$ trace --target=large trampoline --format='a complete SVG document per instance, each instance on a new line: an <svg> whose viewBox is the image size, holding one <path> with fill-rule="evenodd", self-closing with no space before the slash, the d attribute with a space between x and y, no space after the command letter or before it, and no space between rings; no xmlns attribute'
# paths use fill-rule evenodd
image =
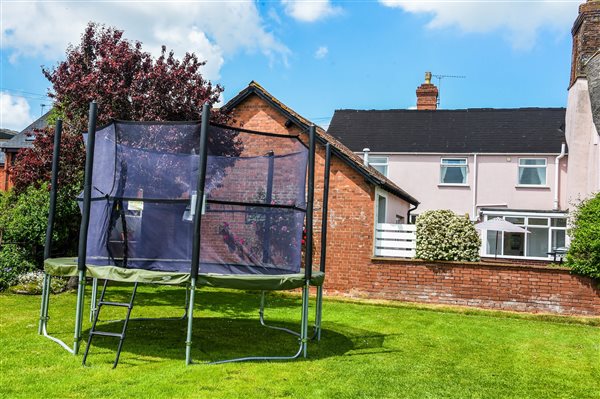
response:
<svg viewBox="0 0 600 399"><path fill-rule="evenodd" d="M86 157L84 189L78 200L82 213L78 258L51 258L51 240L55 210L61 122L56 125L51 198L44 263L45 277L42 298L39 332L57 342L74 354L78 353L81 339L86 277L93 278L91 305L93 322L83 360L84 365L93 337L98 335L118 338L115 368L122 347L138 284L185 284L187 329L186 344L186 364L192 363L191 344L195 289L203 286L262 291L259 314L261 324L269 327L264 321L264 291L302 289L301 326L298 332L278 327L272 327L299 336L299 349L289 357L246 357L224 361L291 359L307 355L308 333L309 286L317 286L316 312L313 338L320 338L321 322L322 286L325 274L326 226L330 152L327 144L321 230L321 260L319 270L313 270L313 214L315 146L315 127L310 127L308 147L296 136L259 132L209 123L209 106L203 106L201 121L179 122L144 122L116 121L96 130L96 103L91 103L88 131L85 135ZM50 280L52 276L79 276L74 342L73 348L47 333ZM103 306L122 306L128 309L121 333L105 333L95 329ZM133 284L130 302L118 303L104 300L109 280ZM97 298L98 280L104 280L101 296Z"/></svg>

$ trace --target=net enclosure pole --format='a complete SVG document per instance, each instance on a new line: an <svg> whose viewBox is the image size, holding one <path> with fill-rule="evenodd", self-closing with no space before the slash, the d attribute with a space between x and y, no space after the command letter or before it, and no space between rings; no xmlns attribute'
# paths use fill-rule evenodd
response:
<svg viewBox="0 0 600 399"><path fill-rule="evenodd" d="M307 358L308 332L309 296L310 281L312 276L313 236L313 213L314 191L315 157L315 142L316 128L314 124L309 127L309 143L308 166L308 180L307 203L306 228L306 244L305 267L305 283L303 289L301 335L303 357Z"/></svg>
<svg viewBox="0 0 600 399"><path fill-rule="evenodd" d="M87 242L89 226L91 206L91 197L93 166L97 115L97 102L91 101L89 108L89 114L86 155L82 211L82 217L79 234L78 255L78 274L79 280L78 285L75 329L74 342L74 354L78 353L81 335L83 316L86 265L87 249Z"/></svg>
<svg viewBox="0 0 600 399"><path fill-rule="evenodd" d="M311 125L309 129L309 143L308 166L308 183L306 217L306 246L305 269L305 278L308 282L312 276L312 266L313 244L313 213L314 191L315 159L315 134L316 130L314 125Z"/></svg>
<svg viewBox="0 0 600 399"><path fill-rule="evenodd" d="M206 175L208 144L208 131L210 112L210 104L204 103L202 110L201 129L200 133L199 154L199 162L197 188L197 197L195 205L193 241L192 246L191 273L189 302L188 307L188 319L186 341L186 366L192 363L191 355L193 311L195 296L196 281L199 270L200 258L202 210L204 199L204 190Z"/></svg>
<svg viewBox="0 0 600 399"><path fill-rule="evenodd" d="M321 232L320 255L320 272L325 273L326 263L327 237L328 219L328 204L331 157L331 148L330 143L327 143L325 147L325 156L324 179L322 207ZM319 285L317 288L316 309L315 322L316 336L318 342L321 338L322 302L323 292L323 286Z"/></svg>
<svg viewBox="0 0 600 399"><path fill-rule="evenodd" d="M50 200L48 218L48 222L46 232L44 251L44 260L50 258L51 254L52 238L54 226L54 220L56 209L57 187L59 167L60 151L60 146L62 131L62 119L57 119L55 127L55 131L52 164L51 181ZM46 287L46 281L49 277L44 272L44 282L42 286L42 294L40 320L38 330L38 334L42 334L43 326L47 321L48 311L49 291Z"/></svg>

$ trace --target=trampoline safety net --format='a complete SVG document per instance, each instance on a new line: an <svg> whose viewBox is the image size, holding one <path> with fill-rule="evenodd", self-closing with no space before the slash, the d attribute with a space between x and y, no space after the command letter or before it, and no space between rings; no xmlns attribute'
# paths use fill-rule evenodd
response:
<svg viewBox="0 0 600 399"><path fill-rule="evenodd" d="M197 196L200 131L200 122L162 123L114 122L96 132L92 182L92 197L87 246L86 265L96 267L108 266L164 272L189 273L191 266L194 212ZM302 238L306 208L305 190L308 150L297 137L262 133L210 124L208 134L208 154L200 249L200 273L229 274L287 274L300 272Z"/></svg>

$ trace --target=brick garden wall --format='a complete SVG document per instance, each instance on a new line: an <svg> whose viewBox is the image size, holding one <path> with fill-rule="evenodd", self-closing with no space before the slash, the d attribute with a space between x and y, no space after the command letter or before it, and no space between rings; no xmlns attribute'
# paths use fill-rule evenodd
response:
<svg viewBox="0 0 600 399"><path fill-rule="evenodd" d="M569 269L537 265L528 266L506 263L481 262L477 263L443 262L431 262L416 260L402 260L390 258L375 258L358 269L345 267L341 264L330 264L331 273L327 275L326 288L328 293L348 296L479 307L503 310L600 316L600 281L570 274Z"/></svg>

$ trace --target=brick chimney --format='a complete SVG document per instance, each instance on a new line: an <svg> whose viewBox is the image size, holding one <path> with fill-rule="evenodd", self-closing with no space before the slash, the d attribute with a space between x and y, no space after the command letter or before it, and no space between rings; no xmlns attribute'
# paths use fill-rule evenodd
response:
<svg viewBox="0 0 600 399"><path fill-rule="evenodd" d="M438 89L435 85L431 83L431 79L432 75L431 72L425 72L425 82L418 87L416 91L417 99L417 110L437 110Z"/></svg>
<svg viewBox="0 0 600 399"><path fill-rule="evenodd" d="M572 31L573 41L571 74L569 88L574 84L577 78L585 76L584 68L586 61L600 50L600 0L588 0L579 6L579 14L573 25Z"/></svg>

